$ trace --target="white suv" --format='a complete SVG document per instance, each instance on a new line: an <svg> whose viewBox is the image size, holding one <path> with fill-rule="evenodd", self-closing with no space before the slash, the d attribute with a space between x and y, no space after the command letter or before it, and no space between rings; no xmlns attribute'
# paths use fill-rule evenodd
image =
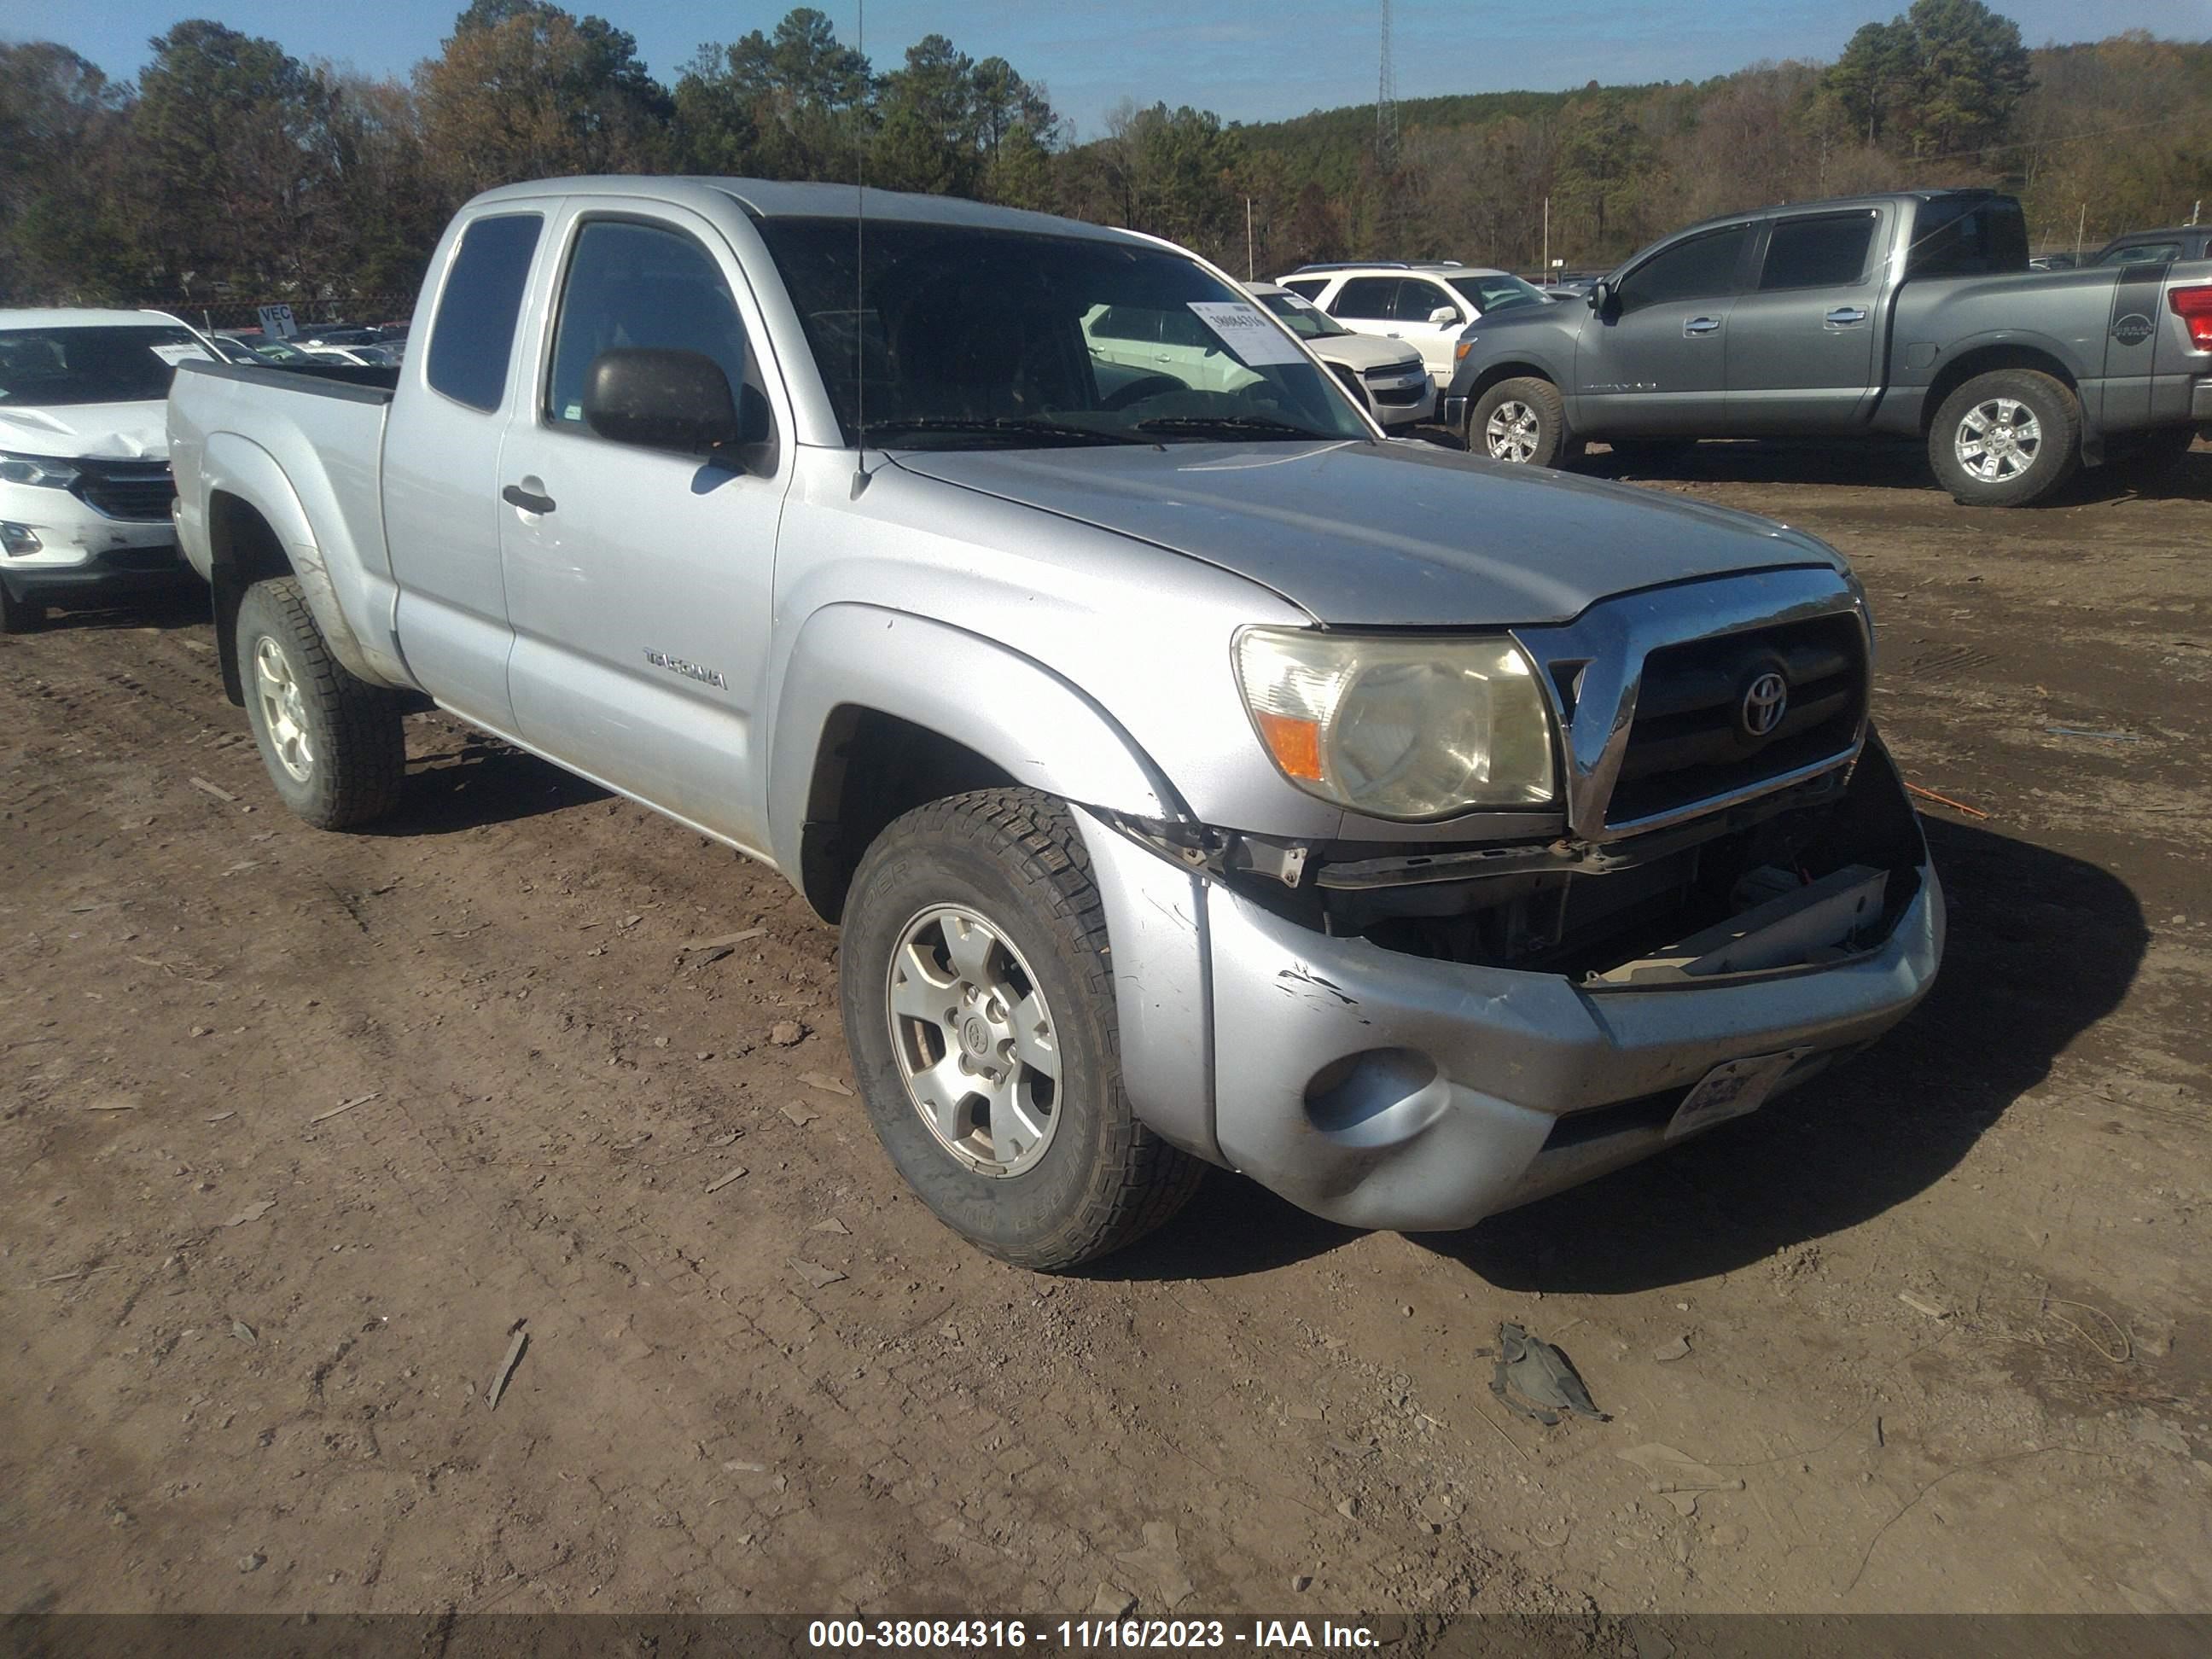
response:
<svg viewBox="0 0 2212 1659"><path fill-rule="evenodd" d="M1449 385L1455 367L1453 351L1460 331L1478 318L1509 306L1549 303L1541 289L1506 271L1451 263L1383 263L1307 265L1277 279L1279 285L1307 299L1353 331L1403 340L1418 349L1437 389Z"/></svg>
<svg viewBox="0 0 2212 1659"><path fill-rule="evenodd" d="M165 400L178 362L216 358L199 336L175 318L155 311L0 310L0 632L23 632L40 625L47 601L100 603L189 579L170 514L174 493L167 459Z"/></svg>

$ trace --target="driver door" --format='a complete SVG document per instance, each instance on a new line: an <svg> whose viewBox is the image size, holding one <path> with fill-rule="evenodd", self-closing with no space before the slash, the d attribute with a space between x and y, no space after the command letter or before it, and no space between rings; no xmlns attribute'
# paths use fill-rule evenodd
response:
<svg viewBox="0 0 2212 1659"><path fill-rule="evenodd" d="M743 848L765 848L756 731L769 653L778 520L793 469L790 443L768 446L762 471L740 472L691 455L608 441L586 426L580 408L587 369L599 352L618 347L676 349L703 354L723 369L736 399L751 391L766 400L777 431L793 430L780 379L758 347L766 331L731 251L714 226L681 209L624 198L618 212L589 206L564 222L565 254L532 312L553 320L540 339L501 456L503 568L515 641L507 678L521 739L570 766Z"/></svg>
<svg viewBox="0 0 2212 1659"><path fill-rule="evenodd" d="M1621 276L1607 310L1592 315L1581 331L1576 358L1574 424L1590 436L1718 436L1724 423L1729 343L1728 325L1753 240L1752 224L1744 222L1704 230L1667 244Z"/></svg>

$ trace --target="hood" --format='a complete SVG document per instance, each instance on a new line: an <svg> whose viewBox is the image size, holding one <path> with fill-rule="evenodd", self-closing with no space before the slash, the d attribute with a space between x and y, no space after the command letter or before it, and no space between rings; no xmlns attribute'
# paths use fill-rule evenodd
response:
<svg viewBox="0 0 2212 1659"><path fill-rule="evenodd" d="M1398 340L1353 333L1308 340L1304 343L1325 362L1341 362L1357 372L1401 365L1411 368L1420 366L1423 361L1418 349Z"/></svg>
<svg viewBox="0 0 2212 1659"><path fill-rule="evenodd" d="M0 404L0 449L60 459L167 460L166 402L145 401L131 403L36 406Z"/></svg>
<svg viewBox="0 0 2212 1659"><path fill-rule="evenodd" d="M1018 452L900 452L902 469L1154 544L1260 582L1327 624L1395 626L1565 623L1607 595L1700 577L1789 565L1844 568L1840 556L1811 538L1768 520L1629 486L1455 454L1414 441L1379 444L1198 444Z"/></svg>

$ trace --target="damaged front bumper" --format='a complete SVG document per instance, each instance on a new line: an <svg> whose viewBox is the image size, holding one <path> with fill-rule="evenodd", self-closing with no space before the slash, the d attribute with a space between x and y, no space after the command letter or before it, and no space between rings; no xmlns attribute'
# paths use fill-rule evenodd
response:
<svg viewBox="0 0 2212 1659"><path fill-rule="evenodd" d="M1127 850L1103 861L1109 915L1149 914L1154 924L1116 953L1133 1102L1170 1138L1230 1165L1306 1209L1344 1224L1405 1231L1453 1230L1636 1160L1796 1085L1897 1024L1930 988L1942 950L1943 898L1900 779L1878 744L1869 743L1842 799L1823 811L1846 827L1824 846L1830 870L1662 945L1559 972L1450 961L1315 929L1254 892ZM1183 1038L1176 1068L1188 1080L1193 1017L1163 992L1177 976L1152 970L1177 945L1199 950L1211 1109L1202 1133L1185 1097L1163 1100L1168 1074L1141 1051L1146 1035L1175 1022ZM1128 892L1133 876L1154 890Z"/></svg>

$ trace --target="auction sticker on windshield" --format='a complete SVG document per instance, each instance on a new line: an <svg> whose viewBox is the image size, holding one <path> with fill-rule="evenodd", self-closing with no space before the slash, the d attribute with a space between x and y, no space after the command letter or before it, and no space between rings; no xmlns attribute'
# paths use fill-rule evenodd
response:
<svg viewBox="0 0 2212 1659"><path fill-rule="evenodd" d="M1188 307L1222 339L1247 367L1304 362L1304 355L1280 327L1254 307L1237 301L1190 301Z"/></svg>
<svg viewBox="0 0 2212 1659"><path fill-rule="evenodd" d="M173 367L185 361L212 361L210 353L196 343L181 342L172 343L158 342L149 348L161 360Z"/></svg>

